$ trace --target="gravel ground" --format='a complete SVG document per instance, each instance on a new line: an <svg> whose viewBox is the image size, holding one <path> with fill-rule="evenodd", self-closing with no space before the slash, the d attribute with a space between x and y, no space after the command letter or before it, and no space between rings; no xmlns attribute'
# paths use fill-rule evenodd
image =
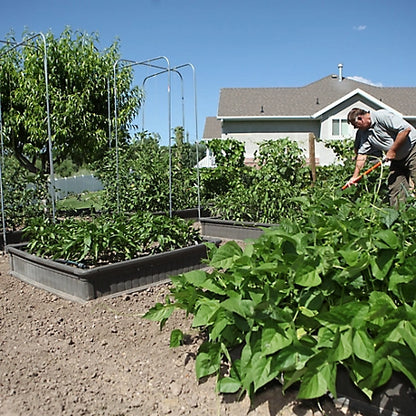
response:
<svg viewBox="0 0 416 416"><path fill-rule="evenodd" d="M201 382L196 380L194 368L195 354L201 342L198 333L190 329L190 319L180 312L171 317L161 332L157 323L145 320L140 317L158 301L162 301L169 288L166 284L127 295L98 299L81 304L68 301L9 276L8 256L0 256L0 416L109 415L113 416L136 415L145 416L168 415L287 416L333 416L354 415L347 408L336 405L328 398L318 401L296 402L296 390L283 395L278 384L273 384L257 394L251 406L247 397L240 399L235 395L218 395L215 391L215 379L211 377ZM169 348L170 331L177 327L190 335L187 344L174 349Z"/></svg>

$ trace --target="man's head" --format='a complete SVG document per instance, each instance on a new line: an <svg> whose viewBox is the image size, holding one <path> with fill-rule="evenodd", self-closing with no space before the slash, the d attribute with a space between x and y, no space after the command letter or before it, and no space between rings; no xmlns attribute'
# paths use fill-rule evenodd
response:
<svg viewBox="0 0 416 416"><path fill-rule="evenodd" d="M353 125L354 127L359 129L362 130L367 130L371 125L371 119L369 111L362 109L358 108L354 108L350 110L350 111L347 118L349 123Z"/></svg>

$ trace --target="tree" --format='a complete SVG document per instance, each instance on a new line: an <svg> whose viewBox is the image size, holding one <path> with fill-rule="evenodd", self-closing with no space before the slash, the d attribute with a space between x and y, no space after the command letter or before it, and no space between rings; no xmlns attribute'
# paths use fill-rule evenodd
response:
<svg viewBox="0 0 416 416"><path fill-rule="evenodd" d="M51 132L52 136L54 164L69 158L77 165L101 159L109 146L108 101L113 106L113 65L120 56L118 41L101 53L95 45L99 40L98 35L83 33L66 28L60 36L56 39L51 32L46 35ZM33 173L50 173L46 114L46 89L44 65L44 45L41 37L32 37L20 47L12 49L13 35L8 36L10 43L0 48L0 88L5 146L13 152L20 164ZM133 73L131 68L122 68L117 73L117 89L120 95L117 97L119 133L120 144L129 140L129 126L138 112L142 97L141 89L132 86Z"/></svg>

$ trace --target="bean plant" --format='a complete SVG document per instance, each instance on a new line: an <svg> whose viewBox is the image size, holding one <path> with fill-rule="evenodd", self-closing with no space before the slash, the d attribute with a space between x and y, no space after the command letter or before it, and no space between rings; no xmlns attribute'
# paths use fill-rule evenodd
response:
<svg viewBox="0 0 416 416"><path fill-rule="evenodd" d="M358 186L342 191L341 184L348 178L353 161L346 157L341 164L322 169L314 186L299 184L303 167L302 163L290 170L291 158L286 165L266 162L285 156L280 153L271 158L268 148L265 161L258 170L260 174L264 165L274 174L264 177L274 191L273 182L281 183L278 171L287 169L286 184L293 180L292 185L285 188L287 199L282 192L282 211L277 210L279 222L276 226L264 229L264 234L256 240L246 241L242 248L233 240L219 247L211 246L209 254L209 271L194 271L172 277L173 286L164 303L158 303L144 315L148 319L160 322L161 329L175 309L182 309L193 316L192 327L199 329L204 336L204 341L199 348L195 365L197 378L216 375L218 391L222 393L247 393L251 399L259 389L276 380L281 383L284 391L294 385L298 386L298 398L303 399L317 398L329 393L337 397L336 381L339 368L345 368L356 386L371 398L375 390L388 382L394 372L401 372L416 386L416 280L414 273L416 244L415 231L416 207L411 200L395 209L386 204L385 169L370 177L365 177ZM171 346L180 345L185 336L179 329L171 332ZM251 196L254 188L248 188L245 193Z"/></svg>
<svg viewBox="0 0 416 416"><path fill-rule="evenodd" d="M192 271L172 278L173 286L165 303L158 303L145 314L146 318L160 322L162 328L175 309L182 309L193 316L192 326L206 335L196 357L196 374L198 379L215 374L219 392L226 393L246 392L251 398L261 388L273 380L281 381L284 391L294 384L298 385L298 397L302 399L318 398L330 392L337 397L336 382L338 369L344 366L355 384L370 398L375 389L385 384L395 372L402 372L416 388L416 294L415 261L416 243L415 233L416 207L410 206L396 209L363 201L359 204L338 191L309 200L303 199L305 216L296 220L282 220L278 227L264 230L264 234L256 240L247 242L244 248L231 241L218 248L212 246L210 252L209 271ZM179 329L171 332L171 346L179 345L185 336Z"/></svg>

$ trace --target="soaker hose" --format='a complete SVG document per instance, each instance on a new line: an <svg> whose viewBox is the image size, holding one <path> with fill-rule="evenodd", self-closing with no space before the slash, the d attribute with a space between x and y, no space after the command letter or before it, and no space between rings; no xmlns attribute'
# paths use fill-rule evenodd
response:
<svg viewBox="0 0 416 416"><path fill-rule="evenodd" d="M63 259L56 259L55 261L59 263L75 266L82 269L86 269L88 266L83 263L75 261Z"/></svg>
<svg viewBox="0 0 416 416"><path fill-rule="evenodd" d="M362 178L370 173L377 168L382 165L382 163L386 161L386 159L382 159L384 160L378 162L375 164L370 168L353 180L350 185L346 184L343 187L342 185L342 190L344 190L350 186L352 184L359 182Z"/></svg>

